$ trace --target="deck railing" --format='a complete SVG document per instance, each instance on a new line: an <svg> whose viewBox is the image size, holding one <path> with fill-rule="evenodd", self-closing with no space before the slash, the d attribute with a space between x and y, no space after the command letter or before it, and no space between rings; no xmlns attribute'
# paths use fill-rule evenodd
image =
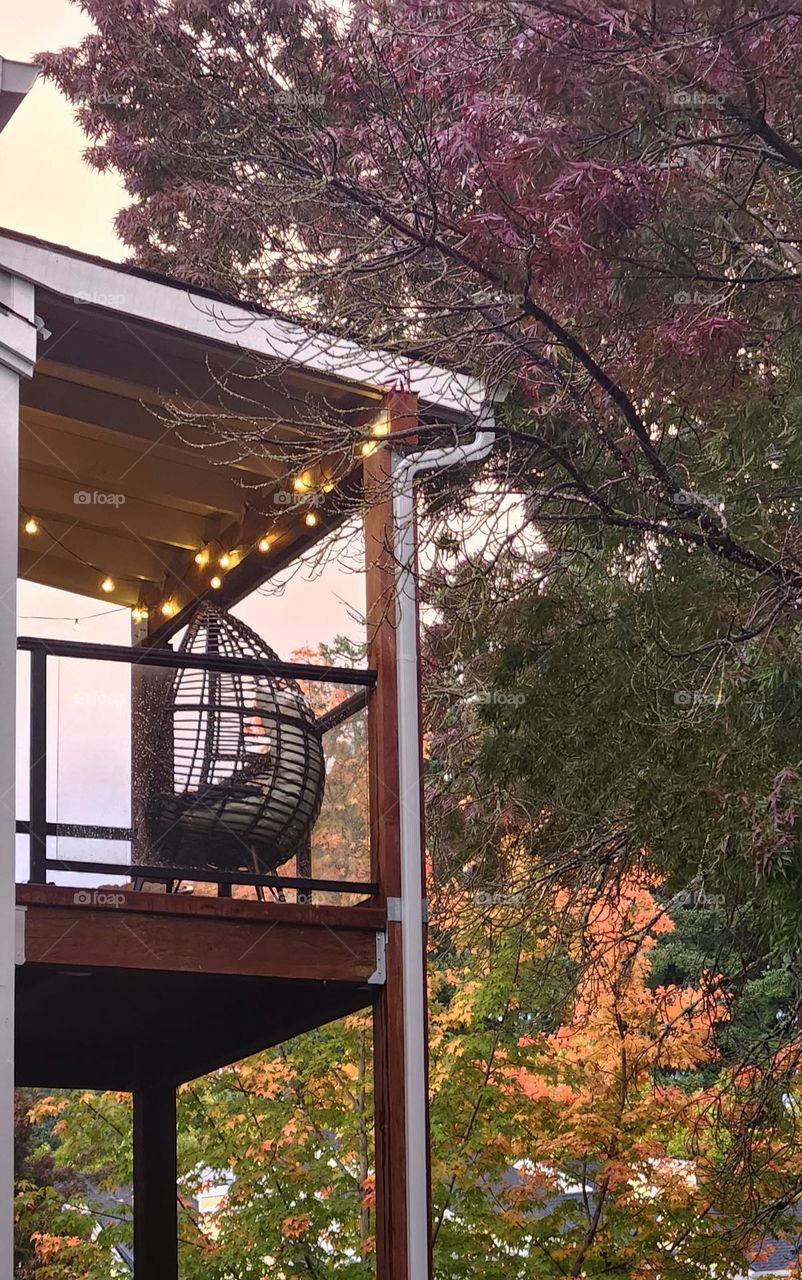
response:
<svg viewBox="0 0 802 1280"><path fill-rule="evenodd" d="M48 855L48 837L59 837L106 841L133 842L134 827L51 821L48 812L48 695L49 661L61 658L138 665L151 669L194 669L223 673L273 676L311 683L356 687L356 691L316 719L321 734L331 733L367 706L369 690L376 685L376 671L357 668L176 652L166 647L136 647L19 636L17 649L30 654L29 739L29 817L16 823L17 833L29 837L29 882L45 884L50 871L66 871L85 875L127 877L134 881L163 882L169 891L182 881L216 884L220 896L230 896L234 886L244 885L281 894L288 889L310 902L314 893L371 896L379 891L373 881L314 877L307 861L296 858L296 876L194 866L166 866L162 864L55 858Z"/></svg>

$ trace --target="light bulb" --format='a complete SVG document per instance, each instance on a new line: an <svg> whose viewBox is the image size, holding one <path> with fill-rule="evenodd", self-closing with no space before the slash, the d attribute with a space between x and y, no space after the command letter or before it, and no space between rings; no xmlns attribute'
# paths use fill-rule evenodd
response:
<svg viewBox="0 0 802 1280"><path fill-rule="evenodd" d="M80 632L81 628L80 627L80 622L78 618L75 618L73 624L73 630L76 632Z"/></svg>
<svg viewBox="0 0 802 1280"><path fill-rule="evenodd" d="M379 437L387 435L389 432L389 423L386 416L377 420L373 425L371 429L371 434Z"/></svg>
<svg viewBox="0 0 802 1280"><path fill-rule="evenodd" d="M34 517L30 517L25 521L24 529L27 534L34 535L39 532L40 527L37 521Z"/></svg>
<svg viewBox="0 0 802 1280"><path fill-rule="evenodd" d="M220 576L216 575L211 578L210 582L210 586L214 589L219 589L222 585L222 580Z"/></svg>
<svg viewBox="0 0 802 1280"><path fill-rule="evenodd" d="M361 447L360 451L363 456L367 457L373 454L376 450L377 446L375 442L366 442Z"/></svg>
<svg viewBox="0 0 802 1280"><path fill-rule="evenodd" d="M115 582L110 576L106 576L101 583L101 590L106 593L112 593L115 589Z"/></svg>
<svg viewBox="0 0 802 1280"><path fill-rule="evenodd" d="M224 552L220 557L218 562L221 568L226 569L230 566L231 562L231 556L228 552Z"/></svg>
<svg viewBox="0 0 802 1280"><path fill-rule="evenodd" d="M135 622L140 622L142 619L142 610L138 607L134 607L132 611L132 620Z"/></svg>
<svg viewBox="0 0 802 1280"><path fill-rule="evenodd" d="M318 516L313 512L308 512L305 516L305 524L309 527L314 527L318 522Z"/></svg>
<svg viewBox="0 0 802 1280"><path fill-rule="evenodd" d="M297 492L302 493L309 491L313 485L312 477L308 471L295 477L292 482L293 489Z"/></svg>
<svg viewBox="0 0 802 1280"><path fill-rule="evenodd" d="M268 536L263 536L258 543L258 550L263 553L269 552L270 547L270 540Z"/></svg>
<svg viewBox="0 0 802 1280"><path fill-rule="evenodd" d="M171 600L166 600L161 607L162 614L166 617L172 616L175 610L175 607Z"/></svg>
<svg viewBox="0 0 802 1280"><path fill-rule="evenodd" d="M208 561L208 551L205 549L201 549L195 554L194 561L200 567L204 567Z"/></svg>

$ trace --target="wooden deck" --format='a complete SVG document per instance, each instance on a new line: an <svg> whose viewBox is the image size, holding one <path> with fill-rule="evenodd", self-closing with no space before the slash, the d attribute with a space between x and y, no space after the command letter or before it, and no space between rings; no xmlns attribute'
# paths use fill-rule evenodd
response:
<svg viewBox="0 0 802 1280"><path fill-rule="evenodd" d="M176 1084L371 1004L382 987L385 910L376 906L317 906L145 893L119 889L78 889L41 885L18 885L16 902L24 908L24 961L17 969L17 1082L28 1086L133 1089L155 1072Z"/></svg>

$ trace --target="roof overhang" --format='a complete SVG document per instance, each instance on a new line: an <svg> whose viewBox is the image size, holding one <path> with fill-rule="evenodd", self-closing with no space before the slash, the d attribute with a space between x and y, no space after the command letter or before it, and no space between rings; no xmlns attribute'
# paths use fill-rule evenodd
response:
<svg viewBox="0 0 802 1280"><path fill-rule="evenodd" d="M158 326L324 377L328 381L353 384L365 393L381 394L403 378L413 385L422 406L441 414L469 417L478 413L487 394L483 382L469 375L363 347L350 340L305 328L300 324L243 303L225 299L115 263L107 262L0 229L0 266L60 296L119 315Z"/></svg>
<svg viewBox="0 0 802 1280"><path fill-rule="evenodd" d="M2 131L35 82L40 72L40 68L34 65L10 60L0 57L0 133Z"/></svg>
<svg viewBox="0 0 802 1280"><path fill-rule="evenodd" d="M0 230L0 270L33 285L42 338L32 379L21 383L20 436L20 577L147 611L150 638L162 638L179 628L198 599L210 594L212 576L221 577L213 597L225 607L237 602L347 519L348 499L361 491L361 458L354 448L329 497L321 488L326 462L322 459L314 495L293 492L292 443L302 439L312 420L339 441L338 422L369 431L387 393L402 381L416 390L423 419L470 423L480 411L486 393L478 380L423 363L405 361L306 329L286 319L118 264L110 263ZM189 405L225 427L226 438L211 450L198 447L218 437L193 425L179 431L165 423L172 409ZM256 426L260 439L282 448L254 450L246 442ZM215 560L226 552L232 557L224 572L215 576ZM39 528L25 532L29 517ZM269 552L259 549L267 534Z"/></svg>

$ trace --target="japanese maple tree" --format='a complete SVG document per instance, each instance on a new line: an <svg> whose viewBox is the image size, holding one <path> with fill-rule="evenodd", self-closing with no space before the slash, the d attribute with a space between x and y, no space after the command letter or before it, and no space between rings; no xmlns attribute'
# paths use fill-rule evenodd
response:
<svg viewBox="0 0 802 1280"><path fill-rule="evenodd" d="M462 364L511 390L508 415L499 425L504 461L488 464L491 483L527 500L527 522L559 539L566 529L589 521L618 529L623 547L676 546L713 556L753 584L738 616L749 617L759 590L764 608L797 607L802 585L795 528L796 434L787 429L795 411L802 155L797 12L758 0L673 0L668 4L489 0L167 0L81 0L98 29L77 47L43 56L46 71L76 104L93 166L118 170L132 198L117 227L140 264L288 309L367 342Z"/></svg>

